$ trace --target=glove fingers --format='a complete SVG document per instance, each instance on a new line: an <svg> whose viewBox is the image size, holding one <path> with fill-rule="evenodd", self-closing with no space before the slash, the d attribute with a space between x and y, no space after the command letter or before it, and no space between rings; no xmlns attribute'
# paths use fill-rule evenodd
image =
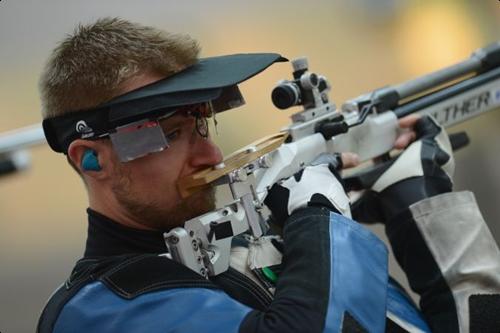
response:
<svg viewBox="0 0 500 333"><path fill-rule="evenodd" d="M452 156L452 150L448 135L436 121L435 119L429 116L424 116L417 124L417 128L416 128L418 135L421 135L422 147L421 157L424 168L424 174L428 175L441 174L443 170L449 178L452 179L454 172L454 160Z"/></svg>
<svg viewBox="0 0 500 333"><path fill-rule="evenodd" d="M308 167L303 170L299 176L295 176L288 179L281 183L282 186L290 190L288 205L288 212L289 214L299 208L307 206L314 194L322 194L322 196L329 200L330 204L328 206L336 207L335 211L340 212L343 214L349 209L349 201L345 193L344 187L340 182L340 177L337 170L329 165L323 164L315 166Z"/></svg>
<svg viewBox="0 0 500 333"><path fill-rule="evenodd" d="M418 120L415 126L415 130L417 134L417 139L434 138L441 133L442 129L438 123L431 117L427 115L425 116L424 116Z"/></svg>

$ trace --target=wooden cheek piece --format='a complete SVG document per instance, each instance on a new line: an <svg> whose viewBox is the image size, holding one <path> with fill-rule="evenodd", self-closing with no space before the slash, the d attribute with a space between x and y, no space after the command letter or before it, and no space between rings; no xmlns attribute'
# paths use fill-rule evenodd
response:
<svg viewBox="0 0 500 333"><path fill-rule="evenodd" d="M185 198L199 191L211 186L211 183L234 170L242 167L248 164L266 154L278 148L286 139L288 135L286 132L280 132L260 139L249 145L231 154L224 159L223 163L223 167L219 168L211 167L201 170L189 176L180 179L177 184L180 193L182 198Z"/></svg>

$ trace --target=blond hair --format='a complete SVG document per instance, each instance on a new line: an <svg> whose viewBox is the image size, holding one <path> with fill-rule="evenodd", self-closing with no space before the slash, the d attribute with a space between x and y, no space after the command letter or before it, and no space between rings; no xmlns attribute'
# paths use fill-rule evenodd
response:
<svg viewBox="0 0 500 333"><path fill-rule="evenodd" d="M173 34L117 18L103 18L90 25L79 25L74 32L59 43L52 53L41 75L39 84L42 106L42 114L44 119L94 107L113 98L119 93L120 87L127 80L139 74L146 72L152 72L165 76L169 76L195 63L199 52L199 44L188 35Z"/></svg>

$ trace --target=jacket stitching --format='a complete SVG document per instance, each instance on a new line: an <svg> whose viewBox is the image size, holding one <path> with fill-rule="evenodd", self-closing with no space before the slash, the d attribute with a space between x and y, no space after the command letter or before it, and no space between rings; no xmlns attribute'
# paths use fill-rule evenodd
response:
<svg viewBox="0 0 500 333"><path fill-rule="evenodd" d="M229 275L229 274L225 276L228 281L229 282L230 282L246 289L264 306L268 306L268 302L273 301L262 292L262 290L249 283L248 281L236 275Z"/></svg>
<svg viewBox="0 0 500 333"><path fill-rule="evenodd" d="M192 281L176 280L156 282L145 286L133 292L128 292L115 283L109 277L105 277L102 281L106 284L110 285L110 289L123 296L126 298L133 298L143 293L164 287L180 287L197 286L201 286L212 289L217 287L205 281Z"/></svg>

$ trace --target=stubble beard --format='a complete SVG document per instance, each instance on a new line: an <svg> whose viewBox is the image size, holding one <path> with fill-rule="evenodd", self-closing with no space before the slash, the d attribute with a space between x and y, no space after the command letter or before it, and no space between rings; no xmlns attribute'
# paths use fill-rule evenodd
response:
<svg viewBox="0 0 500 333"><path fill-rule="evenodd" d="M146 227L162 231L167 231L175 227L183 226L185 222L197 216L202 215L215 209L216 205L215 187L211 187L197 192L186 198L180 201L172 207L169 206L159 200L146 200L141 193L135 193L130 185L131 181L127 177L123 177L120 181L112 187L118 202L136 222Z"/></svg>

